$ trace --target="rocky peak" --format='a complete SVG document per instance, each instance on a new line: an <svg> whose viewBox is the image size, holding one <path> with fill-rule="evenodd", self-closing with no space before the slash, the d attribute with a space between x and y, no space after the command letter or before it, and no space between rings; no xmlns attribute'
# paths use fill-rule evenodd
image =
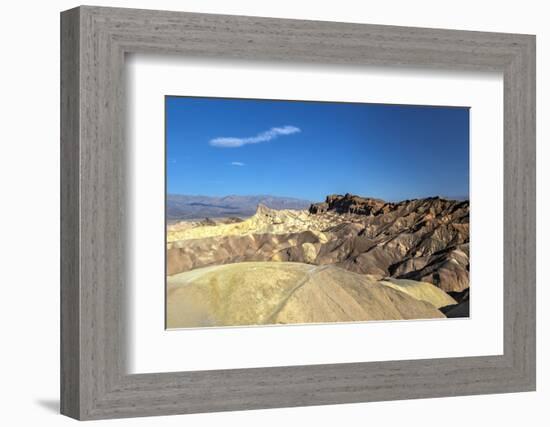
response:
<svg viewBox="0 0 550 427"><path fill-rule="evenodd" d="M340 214L351 213L351 214L368 215L376 214L387 203L382 200L362 197L347 193L344 195L331 195L327 196L325 202L318 203L310 205L309 212L315 214L323 213L329 211L333 211Z"/></svg>
<svg viewBox="0 0 550 427"><path fill-rule="evenodd" d="M273 214L274 210L271 209L262 203L257 204L256 215L260 216L261 215L269 215Z"/></svg>

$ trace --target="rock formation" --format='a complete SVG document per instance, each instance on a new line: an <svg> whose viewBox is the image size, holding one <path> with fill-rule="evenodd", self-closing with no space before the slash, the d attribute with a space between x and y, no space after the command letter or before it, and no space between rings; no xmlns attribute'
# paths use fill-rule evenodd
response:
<svg viewBox="0 0 550 427"><path fill-rule="evenodd" d="M352 195L348 193L344 196L336 195L328 195L325 202L313 204L309 207L309 212L315 214L323 213L329 211L333 211L342 214L346 213L364 215L370 215L379 211L385 204L384 200L363 197Z"/></svg>
<svg viewBox="0 0 550 427"><path fill-rule="evenodd" d="M411 286L407 283L398 284L396 289L392 283L379 281L376 277L350 272L335 266L316 266L300 263L247 262L202 268L168 277L167 298L167 327L174 328L302 323L317 323L382 320L422 319L446 317L429 301L441 290L427 283L422 285L421 298L410 296L416 291L401 292L399 286Z"/></svg>
<svg viewBox="0 0 550 427"><path fill-rule="evenodd" d="M345 196L328 196L325 202L311 205L309 210L272 210L260 204L255 215L243 221L210 225L184 222L168 226L167 270L170 275L208 266L248 261L282 261L306 263L316 265L334 265L356 273L371 274L431 283L446 292L459 292L469 288L469 202L448 200L437 197L393 203L346 194Z"/></svg>

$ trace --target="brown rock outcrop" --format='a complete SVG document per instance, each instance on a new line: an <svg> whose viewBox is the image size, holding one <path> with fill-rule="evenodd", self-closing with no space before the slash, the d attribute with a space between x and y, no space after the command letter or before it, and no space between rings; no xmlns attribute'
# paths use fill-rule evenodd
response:
<svg viewBox="0 0 550 427"><path fill-rule="evenodd" d="M239 223L202 226L173 225L168 231L167 267L169 275L207 266L248 261L285 261L306 263L316 265L335 265L355 273L380 275L431 283L447 292L460 292L469 287L469 202L448 200L437 197L392 203L347 194L343 196L328 196L325 202L312 205L308 211L273 210L260 205L255 215Z"/></svg>

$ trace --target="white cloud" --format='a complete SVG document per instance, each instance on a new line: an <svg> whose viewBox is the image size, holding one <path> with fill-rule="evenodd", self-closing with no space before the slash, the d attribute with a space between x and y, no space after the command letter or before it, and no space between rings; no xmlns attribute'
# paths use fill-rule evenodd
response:
<svg viewBox="0 0 550 427"><path fill-rule="evenodd" d="M245 163L236 161L232 162L231 161L231 165L236 166L240 166L238 167L245 166Z"/></svg>
<svg viewBox="0 0 550 427"><path fill-rule="evenodd" d="M209 141L209 144L216 147L231 148L240 147L249 144L255 144L272 140L280 136L290 135L295 133L299 133L301 129L294 126L284 126L282 127L274 127L266 131L260 133L255 136L246 138L226 137L221 137L215 138Z"/></svg>

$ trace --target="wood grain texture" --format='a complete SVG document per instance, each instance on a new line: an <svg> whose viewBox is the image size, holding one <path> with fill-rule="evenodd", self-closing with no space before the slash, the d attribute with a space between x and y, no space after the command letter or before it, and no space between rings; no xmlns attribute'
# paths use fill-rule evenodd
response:
<svg viewBox="0 0 550 427"><path fill-rule="evenodd" d="M80 412L80 388L79 375L80 371L79 340L80 336L79 327L80 323L79 252L79 103L80 90L78 76L80 67L79 58L79 10L65 12L61 21L61 76L62 99L60 115L61 119L61 134L60 162L62 166L61 177L61 204L60 209L61 247L61 296L60 300L61 314L61 371L61 412L73 417L78 417Z"/></svg>
<svg viewBox="0 0 550 427"><path fill-rule="evenodd" d="M535 36L232 16L110 8L82 7L62 13L62 268L62 413L78 419L94 419L343 403L535 390ZM196 57L230 58L360 66L366 64L449 69L502 71L504 75L504 160L505 164L504 191L504 355L497 356L207 371L128 375L125 368L126 352L125 297L129 273L126 261L126 172L124 55L128 53L167 53Z"/></svg>

